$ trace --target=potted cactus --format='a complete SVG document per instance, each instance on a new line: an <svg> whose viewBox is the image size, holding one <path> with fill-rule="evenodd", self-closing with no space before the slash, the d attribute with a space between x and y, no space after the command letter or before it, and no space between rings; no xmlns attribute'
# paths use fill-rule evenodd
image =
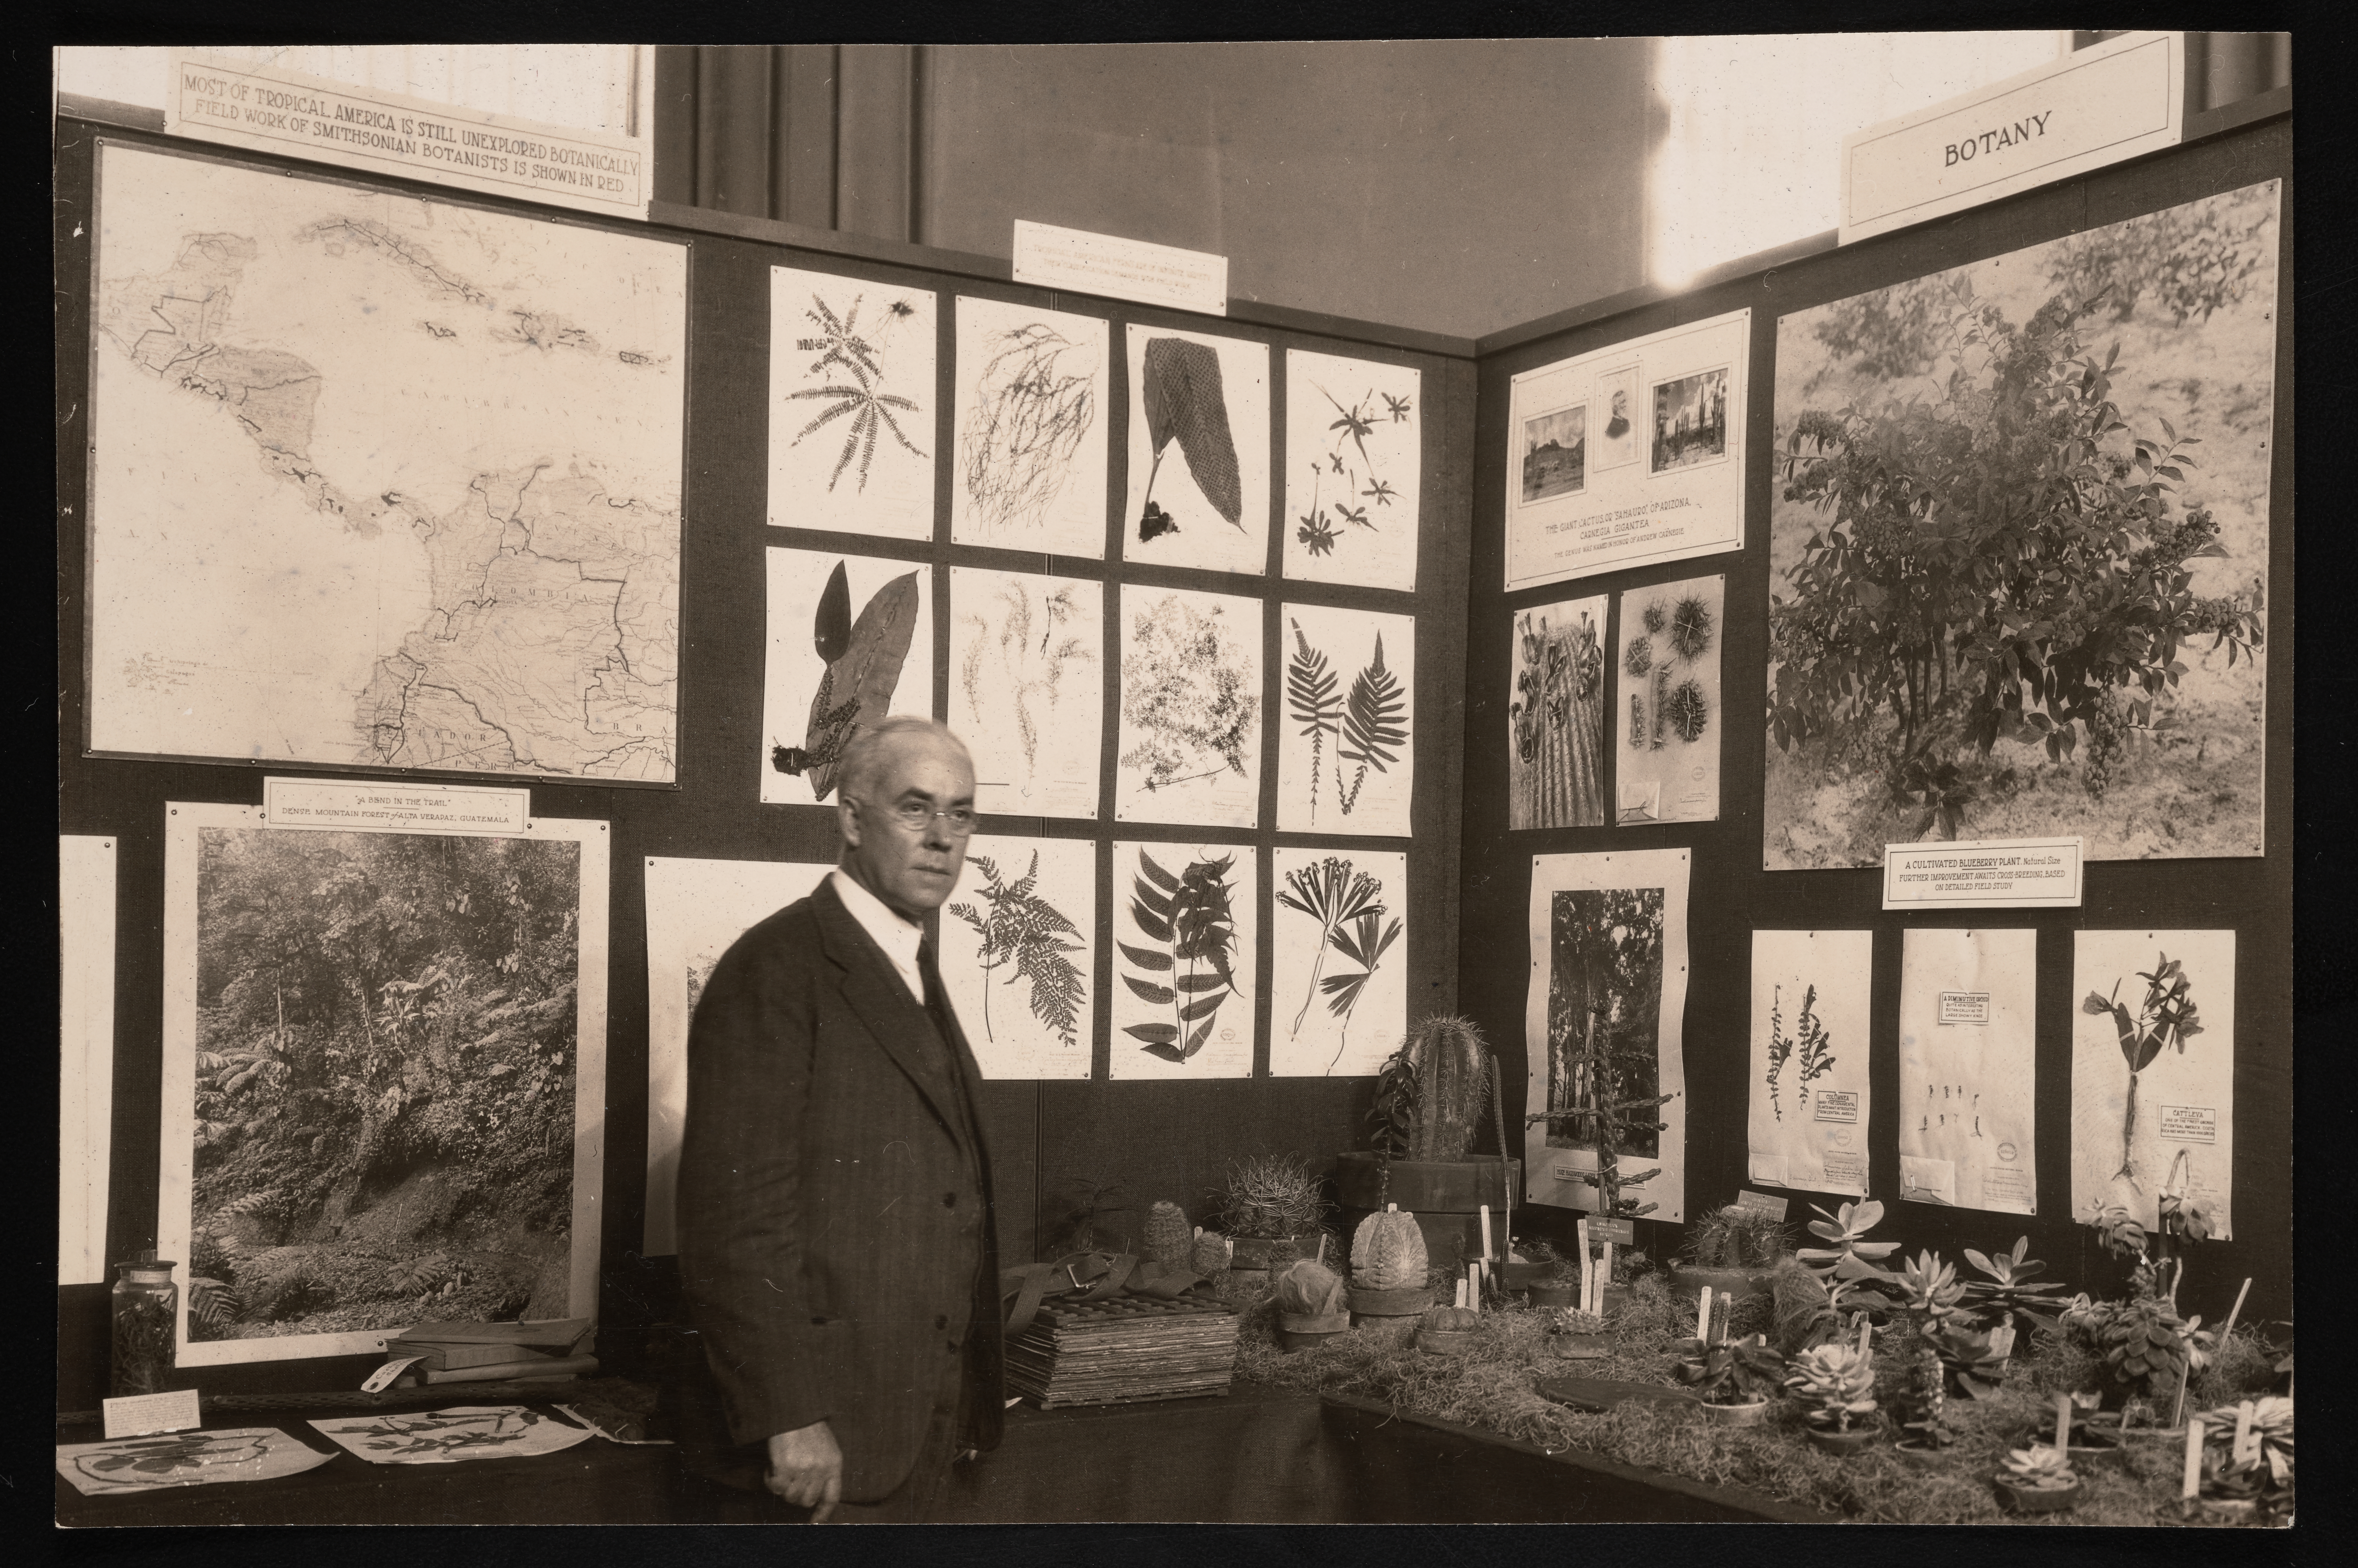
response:
<svg viewBox="0 0 2358 1568"><path fill-rule="evenodd" d="M1606 1330L1605 1319L1596 1314L1566 1307L1558 1313L1551 1325L1550 1347L1556 1357L1571 1359L1595 1359L1610 1355L1614 1347L1613 1336Z"/></svg>
<svg viewBox="0 0 2358 1568"><path fill-rule="evenodd" d="M1877 1407L1872 1354L1849 1344L1831 1343L1805 1349L1790 1363L1793 1372L1784 1385L1805 1413L1807 1440L1823 1452L1844 1454L1854 1453L1874 1441L1876 1428L1853 1422L1873 1414Z"/></svg>
<svg viewBox="0 0 2358 1568"><path fill-rule="evenodd" d="M1767 1417L1770 1398L1781 1385L1787 1370L1784 1360L1760 1333L1709 1346L1682 1361L1676 1369L1678 1380L1692 1387L1701 1395L1705 1417L1719 1425L1756 1424Z"/></svg>
<svg viewBox="0 0 2358 1568"><path fill-rule="evenodd" d="M1369 1215L1361 1221L1352 1239L1349 1305L1355 1325L1382 1328L1402 1328L1433 1303L1427 1279L1428 1260L1424 1239L1412 1214L1394 1208Z"/></svg>
<svg viewBox="0 0 2358 1568"><path fill-rule="evenodd" d="M1277 1278L1274 1292L1282 1346L1289 1351L1311 1348L1349 1327L1347 1287L1341 1276L1317 1261L1303 1259L1293 1263Z"/></svg>
<svg viewBox="0 0 2358 1568"><path fill-rule="evenodd" d="M1420 1317L1415 1335L1416 1348L1429 1353L1454 1356L1464 1354L1472 1347L1480 1320L1479 1314L1472 1308L1437 1305L1426 1310Z"/></svg>
<svg viewBox="0 0 2358 1568"><path fill-rule="evenodd" d="M1220 1218L1232 1247L1231 1267L1238 1271L1281 1270L1298 1258L1318 1256L1321 1222L1330 1207L1321 1194L1319 1178L1301 1157L1290 1153L1249 1156L1228 1164L1224 1193L1219 1195Z"/></svg>
<svg viewBox="0 0 2358 1568"><path fill-rule="evenodd" d="M1158 1200L1152 1205L1145 1223L1143 1242L1146 1254L1151 1260L1170 1267L1193 1268L1195 1232L1183 1209L1175 1203Z"/></svg>
<svg viewBox="0 0 2358 1568"><path fill-rule="evenodd" d="M2060 1511L2074 1505L2081 1484L2064 1452L2044 1444L2011 1451L1994 1482L2002 1500L2013 1510L2025 1513Z"/></svg>
<svg viewBox="0 0 2358 1568"><path fill-rule="evenodd" d="M1726 1291L1739 1300L1772 1294L1771 1271L1793 1250L1791 1232L1783 1223L1766 1212L1731 1204L1706 1210L1687 1230L1681 1259L1670 1271L1672 1293L1691 1301L1705 1284L1716 1292Z"/></svg>
<svg viewBox="0 0 2358 1568"><path fill-rule="evenodd" d="M1495 1064L1478 1027L1469 1019L1435 1015L1418 1022L1379 1070L1370 1121L1372 1149L1342 1153L1334 1171L1337 1200L1346 1210L1380 1211L1392 1205L1416 1215L1431 1258L1454 1271L1481 1252L1480 1210L1487 1206L1501 1226L1509 1217L1520 1184L1520 1161L1468 1152L1486 1122L1503 1141L1504 1123Z"/></svg>

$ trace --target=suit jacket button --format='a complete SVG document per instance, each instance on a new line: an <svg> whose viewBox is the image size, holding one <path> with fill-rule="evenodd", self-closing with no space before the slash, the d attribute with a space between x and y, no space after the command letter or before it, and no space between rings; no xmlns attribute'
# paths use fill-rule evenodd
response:
<svg viewBox="0 0 2358 1568"><path fill-rule="evenodd" d="M936 1316L936 1330L946 1330L947 1325L947 1319L946 1314Z"/></svg>
<svg viewBox="0 0 2358 1568"><path fill-rule="evenodd" d="M945 1207L956 1207L957 1195L954 1191L944 1194L943 1202Z"/></svg>

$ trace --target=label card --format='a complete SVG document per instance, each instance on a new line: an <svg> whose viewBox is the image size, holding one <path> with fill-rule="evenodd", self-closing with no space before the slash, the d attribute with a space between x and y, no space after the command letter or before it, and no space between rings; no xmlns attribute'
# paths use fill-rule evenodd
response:
<svg viewBox="0 0 2358 1568"><path fill-rule="evenodd" d="M2217 1141L2217 1115L2214 1108L2169 1105L2159 1107L2159 1124L2157 1134L2164 1141L2184 1143L2215 1144Z"/></svg>
<svg viewBox="0 0 2358 1568"><path fill-rule="evenodd" d="M1222 316L1227 314L1228 257L1115 236L1019 220L1013 222L1012 275L1014 281Z"/></svg>
<svg viewBox="0 0 2358 1568"><path fill-rule="evenodd" d="M262 820L273 827L335 831L362 830L418 833L519 836L526 832L531 803L529 789L431 785L371 781L353 782L271 776L265 778Z"/></svg>
<svg viewBox="0 0 2358 1568"><path fill-rule="evenodd" d="M1591 1217L1586 1222L1588 1235L1591 1241L1604 1244L1627 1246L1634 1244L1634 1226L1631 1220L1625 1218L1606 1218Z"/></svg>
<svg viewBox="0 0 2358 1568"><path fill-rule="evenodd" d="M2084 838L2075 836L2047 838L1898 844L1885 846L1883 909L2025 907L2081 907Z"/></svg>
<svg viewBox="0 0 2358 1568"><path fill-rule="evenodd" d="M1734 1206L1749 1211L1766 1214L1779 1221L1784 1220L1789 1211L1790 1200L1740 1188Z"/></svg>
<svg viewBox="0 0 2358 1568"><path fill-rule="evenodd" d="M194 1429L202 1423L198 1391L192 1389L152 1394L107 1399L102 1402L105 1438L109 1440Z"/></svg>
<svg viewBox="0 0 2358 1568"><path fill-rule="evenodd" d="M1990 993L1984 991L1941 991L1937 1002L1937 1024L1942 1025L1986 1025L1990 1020Z"/></svg>
<svg viewBox="0 0 2358 1568"><path fill-rule="evenodd" d="M1813 1118L1817 1121L1855 1124L1858 1119L1859 1096L1856 1090L1829 1090L1821 1091L1816 1098Z"/></svg>

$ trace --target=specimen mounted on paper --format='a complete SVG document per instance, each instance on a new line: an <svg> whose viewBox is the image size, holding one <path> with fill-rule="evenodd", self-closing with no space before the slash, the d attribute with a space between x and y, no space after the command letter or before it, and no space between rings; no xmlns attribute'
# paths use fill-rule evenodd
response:
<svg viewBox="0 0 2358 1568"><path fill-rule="evenodd" d="M1783 317L1778 321L1763 860L1768 871L1879 865L1890 843L2082 837L2089 861L2262 855L2271 485L2276 455L2279 192L2274 181L2225 192Z"/></svg>
<svg viewBox="0 0 2358 1568"><path fill-rule="evenodd" d="M1289 349L1286 358L1285 488L1283 574L1292 579L1414 590L1416 577L1422 450L1421 373L1416 369Z"/></svg>
<svg viewBox="0 0 2358 1568"><path fill-rule="evenodd" d="M2159 1228L2165 1206L2199 1223L2212 1239L2231 1238L2234 1130L2234 1097L2236 933L2233 931L2082 931L2075 934L2071 1102L2071 1216L2082 1223L2115 1206L2151 1230Z"/></svg>
<svg viewBox="0 0 2358 1568"><path fill-rule="evenodd" d="M1516 611L1510 649L1510 697L1508 718L1509 827L1512 829L1601 826L1605 821L1603 762L1606 697L1604 643L1606 600L1601 597Z"/></svg>
<svg viewBox="0 0 2358 1568"><path fill-rule="evenodd" d="M1531 978L1524 1022L1527 1040L1545 1047L1531 1051L1528 1103L1542 1113L1528 1124L1524 1141L1526 1189L1531 1201L1601 1213L1609 1184L1624 1206L1674 1223L1684 1221L1683 1011L1688 974L1686 923L1690 850L1534 857L1528 917Z"/></svg>
<svg viewBox="0 0 2358 1568"><path fill-rule="evenodd" d="M98 151L89 514L89 745L99 752L668 783L675 775L687 246L665 240L369 189L348 182L110 143Z"/></svg>
<svg viewBox="0 0 2358 1568"><path fill-rule="evenodd" d="M1290 604L1278 607L1283 622L1280 643L1286 655L1279 730L1279 828L1287 831L1399 836L1410 834L1413 776L1414 620L1411 617Z"/></svg>
<svg viewBox="0 0 2358 1568"><path fill-rule="evenodd" d="M604 1158L608 859L606 823L536 817L517 836L265 827L257 808L171 802L166 816L162 1128L157 1249L189 1267L177 1358L182 1367L375 1352L388 1331L438 1321L561 1317L595 1312Z"/></svg>
<svg viewBox="0 0 2358 1568"><path fill-rule="evenodd" d="M521 1404L498 1406L460 1406L428 1411L395 1411L309 1422L311 1426L357 1457L373 1464L433 1464L544 1454L569 1448L596 1435L590 1429L558 1421Z"/></svg>
<svg viewBox="0 0 2358 1568"><path fill-rule="evenodd" d="M327 1463L333 1455L314 1449L275 1427L170 1433L99 1443L57 1445L57 1472L84 1496L111 1495L200 1485L269 1479L307 1471Z"/></svg>
<svg viewBox="0 0 2358 1568"><path fill-rule="evenodd" d="M1719 770L1722 729L1721 658L1725 579L1714 576L1624 592L1613 662L1616 697L1610 709L1616 743L1616 821L1622 823L1716 820L1719 810Z"/></svg>
<svg viewBox="0 0 2358 1568"><path fill-rule="evenodd" d="M1751 1089L1747 1119L1748 1177L1757 1184L1864 1196L1868 1178L1869 1019L1873 932L1755 930L1752 941L1751 1011Z"/></svg>
<svg viewBox="0 0 2358 1568"><path fill-rule="evenodd" d="M1111 1078L1246 1077L1252 1073L1259 863L1250 845L1116 842L1113 847L1115 975Z"/></svg>
<svg viewBox="0 0 2358 1568"><path fill-rule="evenodd" d="M955 567L950 569L949 723L967 740L976 763L978 808L988 814L1094 818L1098 813L1103 699L1102 587L1094 581Z"/></svg>
<svg viewBox="0 0 2358 1568"><path fill-rule="evenodd" d="M997 1079L1087 1078L1091 1067L1091 978L1094 973L1096 918L1095 848L1088 839L975 836L968 844L966 867L940 920L942 978L983 1076Z"/></svg>
<svg viewBox="0 0 2358 1568"><path fill-rule="evenodd" d="M1904 933L1899 1023L1900 1070L1898 1143L1902 1199L2021 1214L2037 1213L2035 1130L2035 994L2037 933L2032 929L1911 928Z"/></svg>
<svg viewBox="0 0 2358 1568"><path fill-rule="evenodd" d="M952 484L952 538L958 543L1097 558L1104 556L1109 333L1103 319L959 295L957 302L956 403L957 467Z"/></svg>
<svg viewBox="0 0 2358 1568"><path fill-rule="evenodd" d="M642 1250L646 1257L669 1257L676 1252L675 1197L687 1097L687 1038L696 1005L718 961L745 931L812 892L832 868L817 863L649 857L644 867L648 1004L648 1089L645 1217Z"/></svg>
<svg viewBox="0 0 2358 1568"><path fill-rule="evenodd" d="M1260 782L1262 604L1259 600L1129 585L1121 590L1122 661L1116 811L1118 818L1248 828L1258 824Z"/></svg>
<svg viewBox="0 0 2358 1568"><path fill-rule="evenodd" d="M1405 1033L1407 997L1407 865L1405 854L1280 848L1275 849L1271 1074L1274 1076L1355 1076L1374 1075Z"/></svg>
<svg viewBox="0 0 2358 1568"><path fill-rule="evenodd" d="M1740 310L1625 341L1514 375L1509 386L1505 588L1514 589L1742 548L1744 541L1743 434L1750 312Z"/></svg>
<svg viewBox="0 0 2358 1568"><path fill-rule="evenodd" d="M931 568L924 564L772 546L766 553L768 643L765 661L764 735L760 799L773 804L825 802L833 794L843 752L859 732L892 714L934 715Z"/></svg>
<svg viewBox="0 0 2358 1568"><path fill-rule="evenodd" d="M772 267L768 519L770 525L931 539L934 526L934 449L936 441L936 295L926 290L788 267Z"/></svg>
<svg viewBox="0 0 2358 1568"><path fill-rule="evenodd" d="M1126 334L1129 372L1128 502L1122 535L1125 559L1257 574L1266 571L1270 485L1270 350L1262 343L1130 324Z"/></svg>

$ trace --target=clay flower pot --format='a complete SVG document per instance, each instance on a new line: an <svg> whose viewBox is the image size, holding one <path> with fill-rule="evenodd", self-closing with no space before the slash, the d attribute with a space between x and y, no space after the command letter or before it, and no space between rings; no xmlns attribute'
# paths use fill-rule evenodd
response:
<svg viewBox="0 0 2358 1568"><path fill-rule="evenodd" d="M2017 1482L2010 1476L2001 1475L1994 1479L1994 1486L2006 1506L2016 1511L2026 1513L2061 1511L2073 1507L2082 1486L2075 1476L2069 1486L2034 1487Z"/></svg>
<svg viewBox="0 0 2358 1568"><path fill-rule="evenodd" d="M1349 1315L1347 1312L1324 1314L1279 1314L1279 1334L1282 1347L1288 1352L1314 1348L1349 1328Z"/></svg>
<svg viewBox="0 0 2358 1568"><path fill-rule="evenodd" d="M1477 1336L1471 1330L1437 1330L1420 1327L1415 1334L1415 1346L1420 1351L1443 1356L1458 1356L1466 1354L1473 1346Z"/></svg>
<svg viewBox="0 0 2358 1568"><path fill-rule="evenodd" d="M1578 1294L1577 1281L1565 1281L1542 1280L1531 1283L1529 1288L1531 1300L1533 1305L1543 1307L1570 1307L1575 1303Z"/></svg>
<svg viewBox="0 0 2358 1568"><path fill-rule="evenodd" d="M1612 1354L1615 1343L1613 1336L1606 1333L1564 1334L1552 1336L1549 1342L1554 1356L1563 1358L1578 1360L1601 1358Z"/></svg>
<svg viewBox="0 0 2358 1568"><path fill-rule="evenodd" d="M1423 1286L1393 1290L1375 1290L1354 1285L1349 1290L1350 1316L1353 1326L1388 1333L1394 1337L1405 1337L1426 1310L1434 1304L1433 1289Z"/></svg>
<svg viewBox="0 0 2358 1568"><path fill-rule="evenodd" d="M1804 1431L1810 1444L1822 1452L1843 1456L1854 1454L1872 1444L1879 1434L1875 1428L1868 1426L1855 1426L1844 1432L1812 1426Z"/></svg>
<svg viewBox="0 0 2358 1568"><path fill-rule="evenodd" d="M1295 1258L1315 1258L1319 1249L1318 1235L1314 1231L1308 1235L1279 1240L1260 1238L1234 1238L1230 1267L1238 1271L1267 1271L1271 1269L1272 1253L1284 1255L1284 1260L1290 1262ZM1293 1250L1289 1256L1283 1254L1283 1249L1290 1244Z"/></svg>
<svg viewBox="0 0 2358 1568"><path fill-rule="evenodd" d="M1745 1426L1760 1424L1766 1421L1771 1403L1766 1399L1756 1399L1746 1402L1728 1404L1704 1402L1702 1408L1708 1422L1723 1426Z"/></svg>
<svg viewBox="0 0 2358 1568"><path fill-rule="evenodd" d="M1891 1451L1904 1462L1919 1469L1936 1469L1947 1462L1947 1454L1944 1449L1934 1447L1917 1440L1894 1443Z"/></svg>
<svg viewBox="0 0 2358 1568"><path fill-rule="evenodd" d="M1709 1285L1715 1292L1725 1291L1739 1302L1751 1297L1768 1298L1773 1294L1769 1275L1766 1271L1674 1263L1670 1273L1670 1286L1672 1296L1692 1305L1703 1286Z"/></svg>

